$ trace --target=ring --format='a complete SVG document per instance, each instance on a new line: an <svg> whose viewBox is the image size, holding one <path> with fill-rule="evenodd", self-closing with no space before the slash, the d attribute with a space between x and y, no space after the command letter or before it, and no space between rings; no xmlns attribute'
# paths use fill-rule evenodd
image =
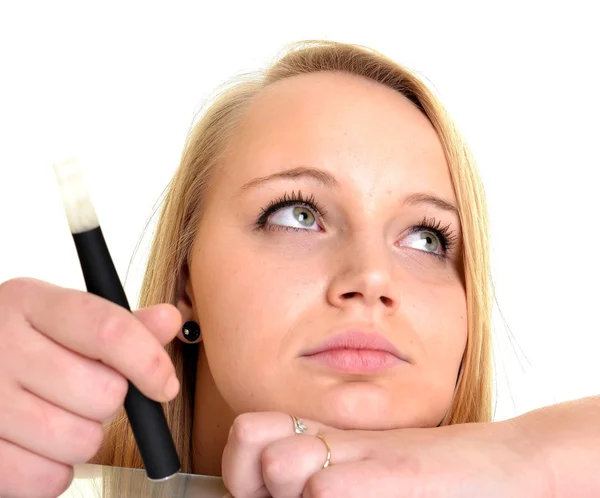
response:
<svg viewBox="0 0 600 498"><path fill-rule="evenodd" d="M300 419L292 415L291 416L291 417L293 421L295 434L300 435L302 435L306 433L307 429L307 427L305 423Z"/></svg>
<svg viewBox="0 0 600 498"><path fill-rule="evenodd" d="M326 460L322 467L324 469L328 467L330 463L331 457L331 450L323 435L318 434L316 437L320 439L324 444L326 448L327 452L327 455Z"/></svg>

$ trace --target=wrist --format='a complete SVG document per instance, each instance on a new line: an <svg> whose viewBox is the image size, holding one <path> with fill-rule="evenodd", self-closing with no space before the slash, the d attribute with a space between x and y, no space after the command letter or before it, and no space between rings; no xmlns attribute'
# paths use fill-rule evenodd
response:
<svg viewBox="0 0 600 498"><path fill-rule="evenodd" d="M495 423L501 425L505 436L506 445L516 462L520 462L524 465L521 473L524 479L519 479L519 486L525 486L526 493L519 493L523 496L546 498L556 498L556 490L554 472L552 467L548 442L539 437L537 433L531 430L517 418Z"/></svg>

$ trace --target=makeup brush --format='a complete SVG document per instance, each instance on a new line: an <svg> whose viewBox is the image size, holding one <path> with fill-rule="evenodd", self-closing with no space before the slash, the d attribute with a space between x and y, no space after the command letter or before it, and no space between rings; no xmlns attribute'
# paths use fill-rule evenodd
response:
<svg viewBox="0 0 600 498"><path fill-rule="evenodd" d="M79 163L74 157L53 165L60 189L68 221L76 248L88 292L102 297L131 311L123 288L109 252L93 206L87 190ZM128 380L128 390L125 400L124 406L149 479L153 480L165 480L176 474L180 469L180 463L175 447L162 407L159 403L145 396Z"/></svg>

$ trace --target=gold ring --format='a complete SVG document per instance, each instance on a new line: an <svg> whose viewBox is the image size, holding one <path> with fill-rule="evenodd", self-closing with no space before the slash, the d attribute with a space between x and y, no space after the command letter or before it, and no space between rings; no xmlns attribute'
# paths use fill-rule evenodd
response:
<svg viewBox="0 0 600 498"><path fill-rule="evenodd" d="M322 467L324 469L328 467L330 463L331 457L331 450L323 435L318 434L316 437L320 439L324 444L326 448L327 452L327 455L326 460Z"/></svg>
<svg viewBox="0 0 600 498"><path fill-rule="evenodd" d="M307 427L305 423L300 419L292 415L290 415L293 421L294 427L294 431L296 435L302 435L306 433L307 429Z"/></svg>

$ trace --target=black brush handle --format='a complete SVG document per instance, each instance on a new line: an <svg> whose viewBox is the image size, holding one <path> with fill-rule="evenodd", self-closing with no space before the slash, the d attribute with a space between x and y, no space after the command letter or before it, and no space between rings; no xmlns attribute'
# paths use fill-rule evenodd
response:
<svg viewBox="0 0 600 498"><path fill-rule="evenodd" d="M180 470L180 463L172 436L169 429L161 404L144 396L130 381L124 405L137 444L148 476L151 480L161 480L172 476ZM100 227L73 235L84 278L88 292L102 297L131 311L124 290L113 262Z"/></svg>

